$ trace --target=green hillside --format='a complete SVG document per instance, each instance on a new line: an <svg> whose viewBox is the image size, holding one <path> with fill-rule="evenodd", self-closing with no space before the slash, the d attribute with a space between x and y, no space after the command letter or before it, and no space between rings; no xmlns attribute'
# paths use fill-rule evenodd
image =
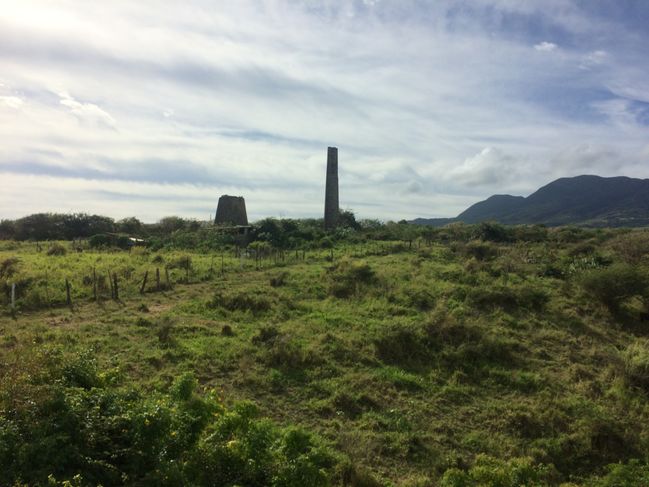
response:
<svg viewBox="0 0 649 487"><path fill-rule="evenodd" d="M50 252L31 243L0 242L1 317L0 324L0 485L121 485L398 485L402 486L629 485L649 484L649 232L458 225L435 230L403 226L403 240L379 240L381 231L355 240L342 239L329 248L236 255L234 250L95 250ZM121 297L113 301L107 277L117 275ZM8 309L12 283L18 284L17 310ZM71 283L71 307L66 305L65 278Z"/></svg>

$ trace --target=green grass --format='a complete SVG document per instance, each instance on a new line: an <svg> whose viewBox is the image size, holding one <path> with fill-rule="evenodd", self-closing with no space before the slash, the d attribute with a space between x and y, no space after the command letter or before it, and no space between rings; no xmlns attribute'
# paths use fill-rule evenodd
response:
<svg viewBox="0 0 649 487"><path fill-rule="evenodd" d="M592 269L628 262L622 232L599 240L584 250L576 248L583 241L497 244L452 242L408 246L386 242L336 248L331 262L329 250L307 252L305 260L287 251L284 261L239 259L231 251L222 253L173 252L68 252L63 256L49 256L29 244L4 243L0 250L0 263L17 256L13 273L2 277L4 314L0 320L0 359L3 363L30 348L56 347L68 353L90 350L103 372L119 375L121 386L136 384L139 391L164 392L185 372L192 372L202 388L218 390L227 403L252 399L263 414L283 426L297 425L317 434L351 466L350 473L331 476L335 483L394 485L517 485L513 477L554 484L570 481L585 485L601 482L615 463L639 459L641 470L649 455L649 353L644 290L627 293L613 307L580 284ZM118 303L105 291L93 302L92 268L101 273L117 272L122 289ZM170 269L173 289L157 292L151 274L186 255L191 258L190 278L182 266ZM7 287L11 282L22 283L15 320L9 315ZM65 307L64 278L72 281L74 310ZM648 276L646 254L632 263L638 274ZM145 270L151 279L145 295L138 292ZM574 258L582 252L593 258L581 269ZM494 471L502 472L502 479L485 480ZM43 298L46 279L49 299Z"/></svg>

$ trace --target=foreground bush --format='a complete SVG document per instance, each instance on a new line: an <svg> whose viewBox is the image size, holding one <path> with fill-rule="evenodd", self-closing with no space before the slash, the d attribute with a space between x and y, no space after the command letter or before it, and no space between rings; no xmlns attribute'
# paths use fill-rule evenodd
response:
<svg viewBox="0 0 649 487"><path fill-rule="evenodd" d="M467 471L454 468L447 470L444 475L441 484L444 487L494 486L503 487L536 486L549 485L552 479L554 471L553 466L535 465L531 458L515 458L508 461L501 460L485 455L478 455L474 465Z"/></svg>
<svg viewBox="0 0 649 487"><path fill-rule="evenodd" d="M629 385L643 389L649 392L649 340L645 339L638 339L627 347L623 354L623 359L625 376Z"/></svg>
<svg viewBox="0 0 649 487"><path fill-rule="evenodd" d="M368 285L375 283L377 279L374 271L370 265L363 261L356 261L348 259L343 259L329 269L330 279L330 291L333 296L340 298L347 298L359 293L362 288Z"/></svg>
<svg viewBox="0 0 649 487"><path fill-rule="evenodd" d="M515 458L507 460L501 460L482 454L477 456L474 465L468 470L453 468L446 470L441 481L441 487L472 487L476 486L503 487L518 487L522 486L537 487L559 485L557 470L552 465L534 464L531 458ZM607 473L601 477L592 477L580 485L596 487L646 487L649 483L649 466L637 460L631 460L626 464L611 464L606 467ZM581 484L567 483L561 483L566 487L576 487Z"/></svg>
<svg viewBox="0 0 649 487"><path fill-rule="evenodd" d="M647 277L637 268L628 264L616 264L606 268L595 269L584 273L580 278L579 282L585 291L609 309L613 313L619 312L621 306L625 300L634 296L641 296L646 294L648 283Z"/></svg>
<svg viewBox="0 0 649 487"><path fill-rule="evenodd" d="M144 394L131 390L122 390L112 385L110 374L99 374L90 354L67 359L56 351L40 355L27 366L5 364L0 379L0 485L48 485L48 476L59 481L71 480L73 485L147 485L170 486L186 485L253 486L324 486L329 484L328 472L334 465L334 458L307 433L297 428L279 428L269 421L258 418L258 411L252 403L241 403L229 409L213 394L202 397L195 393L196 381L188 373L177 379L168 394Z"/></svg>

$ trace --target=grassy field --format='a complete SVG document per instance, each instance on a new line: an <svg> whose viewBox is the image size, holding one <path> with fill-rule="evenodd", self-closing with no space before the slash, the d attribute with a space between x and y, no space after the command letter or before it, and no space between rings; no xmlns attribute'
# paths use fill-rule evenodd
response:
<svg viewBox="0 0 649 487"><path fill-rule="evenodd" d="M48 252L48 245L0 243L0 277L3 289L0 323L0 362L16 373L40 350L59 350L66 356L91 356L101 377L109 377L117 389L134 388L145 394L165 393L188 371L197 379L200 391L215 391L227 406L249 399L278 426L297 425L317 435L336 459L327 474L333 484L366 485L520 485L516 479L537 479L536 485L558 485L569 481L579 485L644 485L649 481L649 352L647 232L601 231L553 232L541 241L501 242L451 240L413 243L371 242L314 251L271 254L262 259L237 256L232 249L210 254L162 250L78 251L62 242L63 251ZM11 373L2 373L2 416L10 417ZM119 300L111 299L108 275L118 275ZM10 287L16 282L16 310L10 310ZM72 307L66 305L65 278L71 283ZM159 288L155 279L156 267L162 275ZM149 281L140 294L146 271Z"/></svg>

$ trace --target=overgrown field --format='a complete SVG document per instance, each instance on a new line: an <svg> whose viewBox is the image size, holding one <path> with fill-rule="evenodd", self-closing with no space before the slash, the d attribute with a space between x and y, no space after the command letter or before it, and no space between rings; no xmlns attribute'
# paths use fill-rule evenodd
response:
<svg viewBox="0 0 649 487"><path fill-rule="evenodd" d="M0 485L54 485L66 479L80 485L401 485L405 486L524 485L649 485L649 231L555 229L508 241L468 232L441 233L407 242L368 241L319 250L237 254L233 249L204 253L165 250L77 251L69 244L50 252L47 244L0 242L0 282L3 311L0 322ZM110 278L117 276L119 297L111 300ZM66 305L65 278L70 283L72 304ZM11 286L16 283L15 310L10 310Z"/></svg>

